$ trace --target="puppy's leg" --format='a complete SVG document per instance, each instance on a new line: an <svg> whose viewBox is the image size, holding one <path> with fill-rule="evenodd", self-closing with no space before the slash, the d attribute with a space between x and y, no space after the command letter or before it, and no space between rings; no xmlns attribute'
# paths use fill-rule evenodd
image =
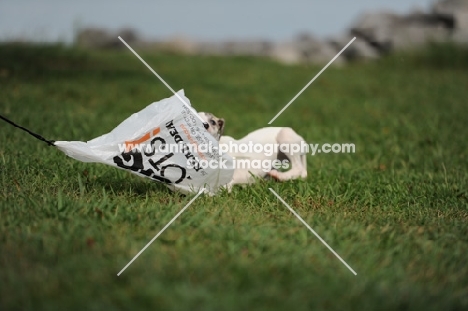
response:
<svg viewBox="0 0 468 311"><path fill-rule="evenodd" d="M222 188L226 189L227 192L230 193L232 192L233 184L232 180L230 183L229 181L229 183L222 186Z"/></svg>
<svg viewBox="0 0 468 311"><path fill-rule="evenodd" d="M302 144L303 146L304 139L296 133L292 128L286 127L279 132L277 137L277 141L280 146L283 145L288 147L283 153L287 158L289 160L292 167L288 171L284 172L280 172L275 170L270 171L269 175L278 180L283 181L292 179L303 178L305 179L307 176L306 159L306 154L307 150L301 150Z"/></svg>

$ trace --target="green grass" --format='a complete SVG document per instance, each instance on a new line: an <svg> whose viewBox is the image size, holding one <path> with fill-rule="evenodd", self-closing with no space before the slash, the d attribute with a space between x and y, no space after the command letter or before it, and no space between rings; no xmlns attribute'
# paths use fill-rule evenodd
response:
<svg viewBox="0 0 468 311"><path fill-rule="evenodd" d="M357 153L308 156L308 180L282 183L263 182L214 197L199 197L120 277L115 276L139 250L191 199L167 191L166 187L105 165L80 163L4 123L0 123L0 310L457 310L468 309L468 173L467 124L468 52L456 49L439 47L417 54L399 54L377 62L329 69L274 122L274 126L291 126L311 143L353 142ZM108 132L131 113L172 94L128 51L89 52L64 48L5 45L0 46L0 113L52 140L88 140ZM285 66L266 60L251 58L192 57L142 52L144 59L175 89L183 88L197 111L209 111L226 119L226 133L237 138L264 125L319 71L321 67ZM354 276L267 190L270 186L278 192L359 275Z"/></svg>

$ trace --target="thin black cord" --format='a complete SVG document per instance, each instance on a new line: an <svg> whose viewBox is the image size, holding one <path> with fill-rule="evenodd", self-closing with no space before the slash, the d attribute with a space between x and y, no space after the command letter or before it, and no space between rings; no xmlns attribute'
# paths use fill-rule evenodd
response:
<svg viewBox="0 0 468 311"><path fill-rule="evenodd" d="M12 121L1 115L0 114L0 119L4 120L5 121L15 127L27 132L28 133L33 136L37 139L46 143L50 146L55 146L54 143L55 141L45 139L45 138L40 135L33 132L22 126L18 125Z"/></svg>

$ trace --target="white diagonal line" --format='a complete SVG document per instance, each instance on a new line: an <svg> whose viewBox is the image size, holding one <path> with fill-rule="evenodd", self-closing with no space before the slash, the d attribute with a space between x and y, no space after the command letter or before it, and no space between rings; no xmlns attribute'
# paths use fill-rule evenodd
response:
<svg viewBox="0 0 468 311"><path fill-rule="evenodd" d="M270 124L281 114L295 101L302 93L308 87L327 69L329 65L339 57L342 53L346 49L351 45L356 38L355 36L354 38L333 58L311 81L295 96L295 97L291 99L289 103L283 107L283 109L279 112L278 112L276 116L267 123Z"/></svg>
<svg viewBox="0 0 468 311"><path fill-rule="evenodd" d="M271 188L268 189L288 208L305 226L323 243L340 261L355 275L357 275L357 273L339 256L322 238L304 221L287 203Z"/></svg>
<svg viewBox="0 0 468 311"><path fill-rule="evenodd" d="M131 265L149 246L149 245L157 239L181 214L196 200L198 196L204 192L205 188L202 188L195 197L191 199L187 205L170 221L169 222L149 243L147 243L145 247L122 269L117 275L118 276L125 271L127 267Z"/></svg>
<svg viewBox="0 0 468 311"><path fill-rule="evenodd" d="M143 64L161 81L169 90L173 92L175 96L185 104L202 122L204 124L206 123L194 110L182 97L171 88L169 84L167 84L163 78L146 63L126 42L126 41L119 36L117 37Z"/></svg>

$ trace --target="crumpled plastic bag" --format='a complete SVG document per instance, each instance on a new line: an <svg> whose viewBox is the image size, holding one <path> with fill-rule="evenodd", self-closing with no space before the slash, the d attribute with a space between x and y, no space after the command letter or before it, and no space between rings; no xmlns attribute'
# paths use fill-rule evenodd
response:
<svg viewBox="0 0 468 311"><path fill-rule="evenodd" d="M184 95L184 91L180 90L177 94L184 100L185 104L175 95L149 105L145 108L129 117L110 132L87 142L75 141L55 141L55 146L69 156L80 161L102 163L129 171L142 177L146 177L158 182L166 184L170 189L184 193L198 192L204 187L207 194L214 195L224 185L230 182L234 171L232 158L227 154L219 155L216 149L219 145L217 140L205 129L195 110L191 107L189 99Z"/></svg>

